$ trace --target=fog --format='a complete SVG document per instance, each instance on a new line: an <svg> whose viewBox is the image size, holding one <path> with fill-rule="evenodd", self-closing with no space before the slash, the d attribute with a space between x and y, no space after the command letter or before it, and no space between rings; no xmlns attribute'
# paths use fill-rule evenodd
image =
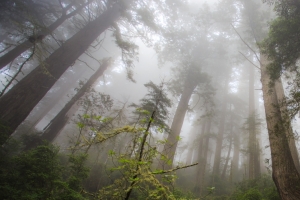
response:
<svg viewBox="0 0 300 200"><path fill-rule="evenodd" d="M274 103L267 101L268 93L264 82L275 91L281 119L289 119L281 125L287 130L289 153L295 168L300 167L298 155L299 149L298 140L299 118L293 101L297 76L290 71L284 72L273 82L264 78L264 58L261 49L262 43L268 36L270 23L276 16L272 6L259 0L211 0L141 1L127 0L53 1L9 0L0 4L1 11L0 28L0 114L1 131L6 139L1 145L6 148L10 140L20 141L20 148L15 155L32 150L48 143L56 146L66 168L74 165L73 155L87 155L79 164L92 170L85 177L77 178L81 194L86 200L98 195L102 199L153 199L193 199L206 198L243 199L248 192L240 189L237 185L256 188L260 196L261 181L265 181L266 187L277 197L277 193L270 176L276 167L272 166L271 144L271 125L266 116ZM65 177L74 176L72 169Z"/></svg>

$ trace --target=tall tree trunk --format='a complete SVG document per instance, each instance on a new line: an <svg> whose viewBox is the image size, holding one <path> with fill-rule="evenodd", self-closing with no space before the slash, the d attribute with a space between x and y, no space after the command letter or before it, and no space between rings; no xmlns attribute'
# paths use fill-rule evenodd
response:
<svg viewBox="0 0 300 200"><path fill-rule="evenodd" d="M275 82L275 89L279 104L282 118L284 121L284 125L286 129L287 130L288 130L287 136L289 144L289 147L292 154L293 159L295 166L299 173L300 173L300 166L298 153L297 148L295 143L295 139L293 131L291 124L291 121L288 112L285 100L284 88L280 79Z"/></svg>
<svg viewBox="0 0 300 200"><path fill-rule="evenodd" d="M105 70L107 69L111 62L109 58L103 62L103 63L99 68L89 79L79 90L75 95L51 121L46 127L45 130L41 136L41 139L44 140L51 142L55 139L67 122L69 118L67 114L69 111L76 103L86 92L97 80L100 76L102 76ZM34 146L32 146L28 148L32 148Z"/></svg>
<svg viewBox="0 0 300 200"><path fill-rule="evenodd" d="M229 144L228 151L225 161L224 167L221 175L221 179L224 180L225 180L225 178L227 170L228 164L230 159L230 155L232 147L233 139L233 123L232 114L231 116L230 132L229 135Z"/></svg>
<svg viewBox="0 0 300 200"><path fill-rule="evenodd" d="M204 140L202 145L203 145L201 152L198 152L202 154L202 155L199 160L199 164L197 176L197 181L196 186L198 186L198 191L200 196L202 195L204 190L205 176L206 169L207 163L208 153L210 137L210 132L212 119L210 117L208 120L207 118L207 123L204 134L203 135L204 138L202 139Z"/></svg>
<svg viewBox="0 0 300 200"><path fill-rule="evenodd" d="M227 77L225 81L224 92L224 98L223 98L220 116L220 123L218 133L216 140L216 148L214 160L213 169L212 175L214 180L214 177L219 176L220 172L221 153L222 149L223 141L223 137L225 129L225 124L227 105L228 87L228 79Z"/></svg>
<svg viewBox="0 0 300 200"><path fill-rule="evenodd" d="M254 168L255 174L255 178L259 178L261 175L261 165L260 146L259 141L260 140L256 139L256 144L255 148L256 146L255 153L255 170Z"/></svg>
<svg viewBox="0 0 300 200"><path fill-rule="evenodd" d="M45 115L47 115L52 108L56 105L63 96L67 94L67 92L72 86L76 85L76 83L82 75L83 71L82 67L75 75L73 74L68 74L66 78L66 82L61 83L59 88L57 92L52 93L48 93L43 100L44 104L40 105L42 106L36 106L40 108L36 109L36 107L30 114L26 120L17 128L16 132L16 136L17 136L30 133L39 122L43 119Z"/></svg>
<svg viewBox="0 0 300 200"><path fill-rule="evenodd" d="M193 159L195 156L196 151L195 148L195 137L197 136L196 131L197 133L198 126L193 126L193 127L190 132L189 135L190 135L189 137L188 150L186 164L188 165L193 163L195 159Z"/></svg>
<svg viewBox="0 0 300 200"><path fill-rule="evenodd" d="M232 172L231 177L232 181L238 181L239 179L238 174L239 168L239 164L240 148L240 137L238 133L236 132L235 131L233 138L234 136L233 140L234 144L233 144L234 146L232 162L231 166Z"/></svg>
<svg viewBox="0 0 300 200"><path fill-rule="evenodd" d="M197 85L196 83L192 81L187 78L184 89L177 107L171 127L170 132L167 139L167 143L164 145L163 154L168 158L169 162L173 164L173 162L177 146L180 134L181 129L184 121L184 118L188 108L188 104L193 92ZM169 169L173 167L169 165L165 165L164 168Z"/></svg>
<svg viewBox="0 0 300 200"><path fill-rule="evenodd" d="M80 6L74 11L68 14L64 14L52 24L44 30L31 37L27 40L23 42L15 47L10 51L0 57L0 69L4 68L5 66L13 61L20 55L34 45L34 44L37 40L41 40L46 36L50 34L62 24L63 22L79 13L84 7L90 3L91 3L91 1L87 1L89 2L83 4ZM72 4L73 6L73 3L69 3Z"/></svg>
<svg viewBox="0 0 300 200"><path fill-rule="evenodd" d="M188 165L192 164L193 153L194 149L191 145L189 145L187 154L186 165Z"/></svg>
<svg viewBox="0 0 300 200"><path fill-rule="evenodd" d="M263 95L268 132L270 144L272 163L272 176L280 196L284 200L298 200L300 195L300 176L295 166L291 153L289 146L287 135L288 130L285 130L284 122L281 116L278 99L275 91L275 87L270 84L270 76L267 69L268 60L265 55L261 54L261 76Z"/></svg>
<svg viewBox="0 0 300 200"><path fill-rule="evenodd" d="M58 49L52 54L39 66L23 79L0 99L0 120L7 125L8 130L7 135L11 135L20 124L27 117L31 111L60 77L76 60L81 55L85 52L96 38L108 28L113 25L115 21L119 19L127 4L122 1L122 4L114 4L114 6L109 8L95 20L89 23L81 30L68 40ZM48 73L45 73L45 66ZM128 4L131 0L126 1Z"/></svg>
<svg viewBox="0 0 300 200"><path fill-rule="evenodd" d="M248 171L249 169L249 179L254 179L255 177L256 172L255 171L255 163L256 159L255 156L256 150L255 146L256 142L256 132L255 127L256 129L255 116L255 107L254 88L254 67L251 65L249 65L249 110L248 114L249 138L248 142L249 160Z"/></svg>

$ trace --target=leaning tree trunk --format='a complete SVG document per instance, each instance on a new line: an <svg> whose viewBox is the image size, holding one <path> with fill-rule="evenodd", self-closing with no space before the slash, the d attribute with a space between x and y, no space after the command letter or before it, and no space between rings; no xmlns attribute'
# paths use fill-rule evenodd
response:
<svg viewBox="0 0 300 200"><path fill-rule="evenodd" d="M185 86L182 94L177 108L174 117L171 127L170 132L167 139L167 143L164 146L163 153L169 161L167 162L173 164L173 162L181 130L184 120L184 118L188 108L188 104L193 92L197 85L196 82L192 81L187 78ZM172 167L171 165L164 165L164 168L169 169L173 168Z"/></svg>
<svg viewBox="0 0 300 200"><path fill-rule="evenodd" d="M67 92L72 86L76 85L76 83L82 75L84 69L80 69L74 76L74 74L70 74L66 77L64 77L68 80L61 82L60 87L57 92L52 93L48 93L43 100L44 103L41 105L36 107L40 107L37 109L35 108L26 119L16 130L15 136L21 136L21 135L30 133L35 127L49 112L58 102L63 96L67 94Z"/></svg>
<svg viewBox="0 0 300 200"><path fill-rule="evenodd" d="M45 130L41 136L41 140L46 140L52 143L54 139L55 139L67 122L69 118L67 115L68 112L76 103L85 93L96 81L99 77L103 75L104 71L107 69L110 64L110 59L108 59L104 61L104 62L99 68L89 79L79 90L76 94L51 121L48 125L47 125ZM31 145L27 147L28 149L33 147L38 144L32 143Z"/></svg>
<svg viewBox="0 0 300 200"><path fill-rule="evenodd" d="M261 76L263 96L264 101L268 132L270 144L272 163L272 176L280 196L284 200L298 200L300 196L300 176L294 164L289 145L287 136L288 130L285 129L284 122L282 118L277 95L276 94L274 85L270 85L270 76L267 69L268 60L265 55L261 54Z"/></svg>
<svg viewBox="0 0 300 200"><path fill-rule="evenodd" d="M287 135L289 144L290 150L291 151L294 163L299 173L300 173L300 166L298 153L297 148L295 143L295 139L292 127L291 125L291 121L289 116L286 104L284 90L281 80L280 79L275 82L275 89L279 104L281 112L281 115L284 121L284 125L286 129L288 131Z"/></svg>
<svg viewBox="0 0 300 200"><path fill-rule="evenodd" d="M114 24L114 22L120 18L122 13L128 5L122 1L122 5L115 4L93 21L88 23L85 27L68 40L58 49L52 54L39 66L23 79L0 99L0 119L6 126L10 130L5 133L10 136L37 104L45 95L60 77L77 59L81 55L85 52L96 38L108 28ZM131 0L125 1L129 3ZM45 66L47 70L45 74Z"/></svg>
<svg viewBox="0 0 300 200"><path fill-rule="evenodd" d="M63 22L79 13L84 7L90 3L90 1L87 1L89 2L83 4L80 6L74 11L68 14L65 14L66 10L71 8L74 4L75 3L70 3L70 5L65 8L65 11L62 16L58 19L52 24L44 30L38 33L34 36L32 36L27 40L18 45L10 51L0 57L0 69L4 68L7 64L11 63L15 59L24 52L33 46L35 42L37 42L42 39L46 36L50 34L62 24Z"/></svg>

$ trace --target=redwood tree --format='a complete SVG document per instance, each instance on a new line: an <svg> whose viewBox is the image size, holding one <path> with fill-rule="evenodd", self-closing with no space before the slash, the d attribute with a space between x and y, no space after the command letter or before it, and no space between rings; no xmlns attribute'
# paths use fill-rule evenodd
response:
<svg viewBox="0 0 300 200"><path fill-rule="evenodd" d="M93 21L89 22L87 25L68 40L42 63L27 76L23 79L0 99L0 119L5 125L6 129L5 134L10 136L20 124L54 84L59 77L74 63L79 56L83 54L96 39L102 33L108 28L114 25L115 22L120 18L122 14L128 7L131 1L130 0L120 3L116 3L105 11L97 18Z"/></svg>

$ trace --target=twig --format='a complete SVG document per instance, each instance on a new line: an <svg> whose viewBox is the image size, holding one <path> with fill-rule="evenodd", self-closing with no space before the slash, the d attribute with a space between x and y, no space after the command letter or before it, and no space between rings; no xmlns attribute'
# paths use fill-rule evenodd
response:
<svg viewBox="0 0 300 200"><path fill-rule="evenodd" d="M254 53L256 58L259 62L261 64L260 60L257 54L256 53L250 46L241 36L232 24L231 25L236 33L245 45Z"/></svg>
<svg viewBox="0 0 300 200"><path fill-rule="evenodd" d="M152 172L152 174L163 174L175 171L177 170L186 168L191 167L197 165L198 165L198 163L194 163L194 164L182 166L183 167L178 166L175 168L168 170L156 172Z"/></svg>
<svg viewBox="0 0 300 200"><path fill-rule="evenodd" d="M239 50L239 53L253 65L260 70L260 69L261 68L256 65L249 59L241 52Z"/></svg>
<svg viewBox="0 0 300 200"><path fill-rule="evenodd" d="M35 52L35 46L34 44L33 49L30 55L22 64L19 68L18 70L8 83L0 93L0 97L3 96L3 95L5 92L15 79L20 73L25 64L32 58Z"/></svg>

